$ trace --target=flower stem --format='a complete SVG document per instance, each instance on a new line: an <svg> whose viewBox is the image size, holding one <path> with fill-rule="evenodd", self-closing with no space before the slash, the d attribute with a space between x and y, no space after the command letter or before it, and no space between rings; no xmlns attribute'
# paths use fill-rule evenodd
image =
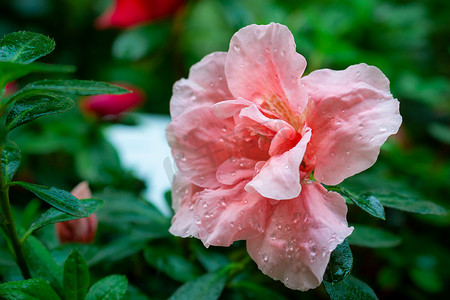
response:
<svg viewBox="0 0 450 300"><path fill-rule="evenodd" d="M1 210L3 214L4 218L4 225L6 228L6 232L8 235L12 245L17 263L25 280L31 278L29 270L25 260L22 244L19 239L14 222L12 215L10 203L9 198L9 186L5 184L3 175L0 170L0 181L1 185L0 198L0 202Z"/></svg>

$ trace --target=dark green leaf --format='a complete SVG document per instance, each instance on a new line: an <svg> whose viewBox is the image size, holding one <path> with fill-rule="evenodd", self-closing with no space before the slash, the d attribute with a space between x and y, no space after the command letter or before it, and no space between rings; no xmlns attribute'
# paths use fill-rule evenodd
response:
<svg viewBox="0 0 450 300"><path fill-rule="evenodd" d="M220 296L225 286L227 278L227 273L222 270L215 272L206 274L194 280L188 282L183 285L175 291L175 293L168 299L171 300L193 299L200 300L210 300L219 299Z"/></svg>
<svg viewBox="0 0 450 300"><path fill-rule="evenodd" d="M41 94L39 95L32 95L19 100L14 103L9 112L6 120L6 124L10 130L29 122L39 117L47 115L65 112L73 107L74 103L71 99L60 95L52 94Z"/></svg>
<svg viewBox="0 0 450 300"><path fill-rule="evenodd" d="M376 295L372 289L367 284L356 278L350 275L343 281L337 284L327 283L329 282L324 281L324 285L327 292L332 300L363 300L378 299Z"/></svg>
<svg viewBox="0 0 450 300"><path fill-rule="evenodd" d="M425 200L421 200L405 195L394 193L388 194L374 194L380 201L384 206L393 208L409 212L424 214L443 215L448 214L448 210L441 206L433 202Z"/></svg>
<svg viewBox="0 0 450 300"><path fill-rule="evenodd" d="M48 299L55 300L60 298L56 292L52 288L45 280L38 278L20 281L13 281L5 283L0 285L0 299L9 300L17 300Z"/></svg>
<svg viewBox="0 0 450 300"><path fill-rule="evenodd" d="M246 296L248 296L243 299L260 299L281 300L286 300L288 299L278 293L274 290L259 284L248 281L245 281L240 278L236 279L228 285L234 290L237 289L244 291Z"/></svg>
<svg viewBox="0 0 450 300"><path fill-rule="evenodd" d="M111 275L99 281L92 286L89 291L86 297L86 300L110 300L108 299L115 300L122 299L126 292L127 288L128 282L125 276L117 275Z"/></svg>
<svg viewBox="0 0 450 300"><path fill-rule="evenodd" d="M38 277L47 280L55 290L61 294L63 292L61 279L62 277L62 268L57 264L52 256L46 248L39 240L32 236L31 236L23 243L23 248L26 261L31 273L32 277Z"/></svg>
<svg viewBox="0 0 450 300"><path fill-rule="evenodd" d="M80 218L76 216L68 214L54 208L50 208L45 212L38 217L31 225L28 229L25 235L26 237L34 231L44 226L55 223L60 222L72 220ZM80 201L85 208L89 216L99 210L102 206L104 202L103 200L93 199L81 199Z"/></svg>
<svg viewBox="0 0 450 300"><path fill-rule="evenodd" d="M144 249L144 257L147 262L148 263L157 270L162 272L173 279L177 281L185 282L197 278L201 273L201 271L197 265L182 256L182 254L179 248L172 245L167 245L160 243L152 244Z"/></svg>
<svg viewBox="0 0 450 300"><path fill-rule="evenodd" d="M0 61L4 61L22 63L29 63L53 51L55 44L53 40L41 34L23 31L16 32L5 35L0 41Z"/></svg>
<svg viewBox="0 0 450 300"><path fill-rule="evenodd" d="M112 52L115 57L121 59L133 60L134 61L140 59L166 42L170 32L169 27L165 24L153 24L145 26L141 26L134 29L122 32L115 40L112 47Z"/></svg>
<svg viewBox="0 0 450 300"><path fill-rule="evenodd" d="M90 282L89 270L85 260L75 248L69 255L64 265L63 282L66 300L84 300L88 290Z"/></svg>
<svg viewBox="0 0 450 300"><path fill-rule="evenodd" d="M383 206L377 198L370 194L365 194L357 195L342 187L326 187L330 190L336 191L345 197L346 197L363 210L375 217L385 220L385 214Z"/></svg>
<svg viewBox="0 0 450 300"><path fill-rule="evenodd" d="M9 183L12 179L18 168L20 164L21 157L20 150L16 144L8 140L4 146L1 158L2 170L4 178L6 183Z"/></svg>
<svg viewBox="0 0 450 300"><path fill-rule="evenodd" d="M90 95L109 94L121 94L129 92L124 88L103 82L83 80L43 80L30 83L8 100L11 102L33 94L59 93L86 96Z"/></svg>
<svg viewBox="0 0 450 300"><path fill-rule="evenodd" d="M384 248L398 246L401 242L401 238L385 230L373 227L361 225L354 225L355 229L348 239L349 244L359 246L374 248Z"/></svg>
<svg viewBox="0 0 450 300"><path fill-rule="evenodd" d="M139 237L132 236L125 236L108 243L109 244L99 249L96 253L92 258L88 260L88 265L93 266L100 263L104 263L108 261L117 261L132 255L136 254L144 248L146 244L146 240Z"/></svg>
<svg viewBox="0 0 450 300"><path fill-rule="evenodd" d="M12 185L16 185L24 188L33 193L38 197L54 207L59 210L68 214L80 217L87 217L88 213L86 209L80 201L80 200L75 197L69 193L63 190L58 189L53 187L47 187L29 183L17 181L15 181L10 184Z"/></svg>
<svg viewBox="0 0 450 300"><path fill-rule="evenodd" d="M353 258L351 250L346 239L343 243L339 244L334 251L330 254L330 260L324 275L324 280L329 282L335 284L345 279L350 273L352 266L353 262Z"/></svg>
<svg viewBox="0 0 450 300"><path fill-rule="evenodd" d="M9 82L17 79L26 75L30 73L37 72L46 72L69 73L75 71L75 67L66 65L53 65L38 63L25 64L8 62L4 62L0 61L0 90Z"/></svg>

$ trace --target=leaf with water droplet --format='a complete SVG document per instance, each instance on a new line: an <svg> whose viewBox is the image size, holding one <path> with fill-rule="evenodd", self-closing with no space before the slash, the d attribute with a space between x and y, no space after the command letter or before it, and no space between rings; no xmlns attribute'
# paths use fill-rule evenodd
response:
<svg viewBox="0 0 450 300"><path fill-rule="evenodd" d="M344 280L350 273L352 266L353 262L353 258L351 250L346 238L343 243L339 244L331 254L329 263L324 274L324 280L329 282L335 284Z"/></svg>
<svg viewBox="0 0 450 300"><path fill-rule="evenodd" d="M385 214L383 205L380 202L374 195L367 193L362 194L358 195L350 191L345 188L338 186L326 186L327 190L335 191L339 193L346 198L351 200L355 204L363 210L373 216L380 219L385 220Z"/></svg>
<svg viewBox="0 0 450 300"><path fill-rule="evenodd" d="M327 283L329 282L324 281L324 285L327 292L332 300L349 300L347 299L356 300L362 299L373 300L378 299L376 295L372 289L367 284L356 278L352 276L348 276L345 280L337 284Z"/></svg>

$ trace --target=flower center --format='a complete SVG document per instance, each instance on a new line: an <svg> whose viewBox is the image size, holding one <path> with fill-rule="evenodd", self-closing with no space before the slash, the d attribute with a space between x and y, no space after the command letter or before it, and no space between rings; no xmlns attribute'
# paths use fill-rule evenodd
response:
<svg viewBox="0 0 450 300"><path fill-rule="evenodd" d="M306 120L307 114L307 109L300 115L296 114L292 109L289 103L283 98L276 95L274 95L269 99L264 101L262 105L263 108L268 110L279 116L282 119L290 124L297 132L301 133L304 124Z"/></svg>

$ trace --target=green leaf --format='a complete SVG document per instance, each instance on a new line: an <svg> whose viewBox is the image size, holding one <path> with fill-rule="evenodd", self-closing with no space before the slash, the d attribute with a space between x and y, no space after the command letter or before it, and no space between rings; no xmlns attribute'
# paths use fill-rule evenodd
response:
<svg viewBox="0 0 450 300"><path fill-rule="evenodd" d="M260 299L281 300L286 300L288 299L281 295L276 291L260 284L248 281L242 280L242 278L237 278L228 285L234 290L238 289L244 292L244 299Z"/></svg>
<svg viewBox="0 0 450 300"><path fill-rule="evenodd" d="M41 81L37 81L29 84L10 98L9 103L30 95L37 94L60 93L85 96L104 94L123 94L128 92L128 89L103 82L83 80L43 80Z"/></svg>
<svg viewBox="0 0 450 300"><path fill-rule="evenodd" d="M34 231L42 227L47 225L76 219L80 218L80 217L68 214L54 208L50 208L45 212L38 217L31 225L28 229L24 236L25 238L29 235ZM89 216L97 211L103 206L104 202L103 200L95 199L81 199L80 201L85 208Z"/></svg>
<svg viewBox="0 0 450 300"><path fill-rule="evenodd" d="M348 239L349 244L359 246L374 248L380 248L395 247L401 243L401 238L389 232L382 229L377 228L363 225L354 225L355 229Z"/></svg>
<svg viewBox="0 0 450 300"><path fill-rule="evenodd" d="M335 284L345 279L350 273L352 266L353 262L353 258L351 250L348 244L348 242L346 238L343 243L339 244L333 252L331 253L329 262L324 275L324 280L329 282Z"/></svg>
<svg viewBox="0 0 450 300"><path fill-rule="evenodd" d="M139 237L131 236L124 236L113 241L102 247L98 250L92 258L87 261L90 266L98 265L96 264L112 261L114 262L135 254L142 250L146 244L146 240Z"/></svg>
<svg viewBox="0 0 450 300"><path fill-rule="evenodd" d="M345 197L346 197L363 210L373 216L381 219L385 220L385 214L384 209L382 205L378 199L371 194L365 193L366 194L357 195L342 187L335 186L337 187L326 187L330 190L336 191Z"/></svg>
<svg viewBox="0 0 450 300"><path fill-rule="evenodd" d="M0 61L23 63L27 64L53 51L56 43L51 39L41 34L23 31L19 32L16 32L5 35L0 41Z"/></svg>
<svg viewBox="0 0 450 300"><path fill-rule="evenodd" d="M409 196L396 193L390 193L388 194L374 194L380 201L384 206L410 212L422 214L443 215L448 214L448 210L445 208L433 202L425 200L420 200Z"/></svg>
<svg viewBox="0 0 450 300"><path fill-rule="evenodd" d="M23 244L24 255L32 277L38 277L47 280L55 290L61 294L63 292L61 279L62 277L62 269L55 261L51 254L41 242L33 236L30 236Z"/></svg>
<svg viewBox="0 0 450 300"><path fill-rule="evenodd" d="M162 45L167 42L167 39L170 34L169 26L166 24L152 24L144 26L140 26L134 29L125 31L118 35L112 46L112 53L115 58L124 59L135 61L140 59L149 53L155 50Z"/></svg>
<svg viewBox="0 0 450 300"><path fill-rule="evenodd" d="M80 300L84 300L88 290L90 282L89 270L85 260L75 248L69 255L64 265L63 282L64 289L65 293L65 298L63 299L69 300L76 299Z"/></svg>
<svg viewBox="0 0 450 300"><path fill-rule="evenodd" d="M0 299L9 300L15 300L50 299L55 300L60 298L56 292L52 288L45 280L38 278L20 281L13 281L5 283L0 285Z"/></svg>
<svg viewBox="0 0 450 300"><path fill-rule="evenodd" d="M201 273L201 271L197 265L183 257L179 248L172 245L163 244L159 242L150 245L144 249L144 257L147 262L148 263L157 270L162 272L173 279L177 281L185 282L197 278Z"/></svg>
<svg viewBox="0 0 450 300"><path fill-rule="evenodd" d="M110 299L113 300L122 299L126 293L128 282L125 276L117 275L112 275L102 279L93 285L90 289L86 297L86 300L106 300Z"/></svg>
<svg viewBox="0 0 450 300"><path fill-rule="evenodd" d="M327 292L332 300L363 300L378 299L376 295L372 289L367 284L360 280L350 275L343 281L337 284L327 283L329 282L324 281L324 285Z"/></svg>
<svg viewBox="0 0 450 300"><path fill-rule="evenodd" d="M225 286L227 278L227 273L223 271L224 269L215 272L206 274L194 280L188 282L183 285L175 291L175 293L168 299L171 300L193 299L200 300L210 300L219 299L220 296Z"/></svg>
<svg viewBox="0 0 450 300"><path fill-rule="evenodd" d="M87 217L88 213L86 209L80 201L80 200L75 197L69 193L63 190L58 189L53 187L47 187L29 183L19 181L15 181L10 184L22 187L33 193L38 197L54 207L59 210L68 214L80 217Z"/></svg>
<svg viewBox="0 0 450 300"><path fill-rule="evenodd" d="M9 82L17 79L26 75L30 73L37 72L47 72L68 73L73 72L77 69L73 66L63 65L53 65L38 63L25 64L8 62L4 62L0 61L0 90Z"/></svg>
<svg viewBox="0 0 450 300"><path fill-rule="evenodd" d="M12 179L18 168L20 164L21 157L20 150L16 144L10 141L7 141L3 148L1 159L2 169L3 175L6 183L9 183Z"/></svg>
<svg viewBox="0 0 450 300"><path fill-rule="evenodd" d="M14 103L9 112L6 121L9 131L19 126L27 123L39 117L47 115L65 112L74 106L74 102L69 98L60 95L48 94L30 95L19 100Z"/></svg>

